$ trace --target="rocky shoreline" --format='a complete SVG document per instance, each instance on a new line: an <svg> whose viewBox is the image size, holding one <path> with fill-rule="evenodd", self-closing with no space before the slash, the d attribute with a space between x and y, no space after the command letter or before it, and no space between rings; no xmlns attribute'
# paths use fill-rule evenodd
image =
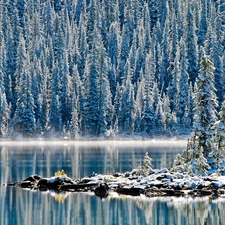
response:
<svg viewBox="0 0 225 225"><path fill-rule="evenodd" d="M113 175L99 175L97 174L77 180L67 176L66 174L59 174L49 178L43 178L38 175L32 175L21 181L13 183L6 184L7 186L11 186L26 189L44 191L52 190L58 193L65 192L94 192L97 197L106 198L110 193L115 192L121 195L126 195L135 196L144 195L147 197L172 196L178 197L183 196L202 197L206 196L213 197L225 196L225 176L221 176L214 174L207 176L191 175L187 173L173 173L166 169L146 171L149 174L143 174L143 170L137 169L124 173L117 173Z"/></svg>

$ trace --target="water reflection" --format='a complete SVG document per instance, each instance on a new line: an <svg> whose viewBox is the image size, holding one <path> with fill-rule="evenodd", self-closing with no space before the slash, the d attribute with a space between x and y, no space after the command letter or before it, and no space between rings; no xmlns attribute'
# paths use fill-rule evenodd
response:
<svg viewBox="0 0 225 225"><path fill-rule="evenodd" d="M87 193L70 193L64 201L56 202L54 198L48 193L35 192L20 190L13 188L8 189L5 197L0 199L0 204L5 206L0 209L1 217L0 223L6 225L20 224L45 225L49 224L60 225L64 224L69 225L73 224L84 225L140 225L150 224L155 225L213 225L211 224L221 225L225 224L225 199L219 199L211 200L207 198L157 198L135 197L109 197L103 200Z"/></svg>
<svg viewBox="0 0 225 225"><path fill-rule="evenodd" d="M176 155L179 152L184 148L185 142L180 141L160 142L147 141L143 142L117 142L113 141L105 142L55 142L19 143L0 143L0 162L1 172L0 177L1 183L23 179L32 174L36 173L42 176L52 176L54 172L63 169L71 177L78 178L90 175L94 172L104 174L112 174L118 172L124 172L129 171L143 164L145 152L149 152L150 157L152 157L153 168L162 168L171 166Z"/></svg>
<svg viewBox="0 0 225 225"><path fill-rule="evenodd" d="M210 225L214 224L219 225L225 224L225 200L221 198L212 200L207 198L157 198L114 196L110 195L106 199L102 200L91 193L66 193L66 195L49 192L32 191L3 186L3 183L11 182L21 180L34 173L49 177L53 175L55 171L64 169L68 175L75 178L83 177L93 173L112 174L116 172L125 172L141 165L146 151L153 159L153 167L157 168L170 167L177 153L181 151L185 146L185 142L172 142L100 142L88 143L81 142L77 143L73 142L42 143L0 143L0 179L1 183L0 190L0 205L3 206L0 210L0 224L9 225L17 225L21 224L28 225L47 225L51 224L58 225L69 225L73 224L84 225L106 225L146 224L159 225Z"/></svg>

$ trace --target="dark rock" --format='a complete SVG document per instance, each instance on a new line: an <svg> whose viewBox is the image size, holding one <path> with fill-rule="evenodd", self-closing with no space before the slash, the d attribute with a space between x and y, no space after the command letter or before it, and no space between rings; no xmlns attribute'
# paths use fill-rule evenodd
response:
<svg viewBox="0 0 225 225"><path fill-rule="evenodd" d="M174 188L175 191L182 190L183 190L183 187L181 185L178 185L174 186Z"/></svg>
<svg viewBox="0 0 225 225"><path fill-rule="evenodd" d="M201 183L197 185L196 189L201 189L205 188L205 185Z"/></svg>
<svg viewBox="0 0 225 225"><path fill-rule="evenodd" d="M94 179L90 177L91 178L86 177L84 178L79 182L82 183L87 183L92 182L96 179Z"/></svg>
<svg viewBox="0 0 225 225"><path fill-rule="evenodd" d="M72 184L64 185L60 186L60 190L65 191L84 191L93 190L91 189L95 187L99 184L95 183L89 183L91 184L85 183L80 183L78 184Z"/></svg>
<svg viewBox="0 0 225 225"><path fill-rule="evenodd" d="M125 175L125 177L129 177L130 176L130 172L126 172Z"/></svg>
<svg viewBox="0 0 225 225"><path fill-rule="evenodd" d="M166 174L162 174L158 176L157 176L156 180L161 180L167 178L167 175Z"/></svg>
<svg viewBox="0 0 225 225"><path fill-rule="evenodd" d="M27 181L23 181L19 183L18 184L19 187L24 188L31 188L35 185L30 181L29 180Z"/></svg>
<svg viewBox="0 0 225 225"><path fill-rule="evenodd" d="M210 190L206 190L202 189L203 190L198 190L197 192L197 196L201 197L205 196L209 196L213 194L214 193Z"/></svg>
<svg viewBox="0 0 225 225"><path fill-rule="evenodd" d="M104 184L100 184L97 188L96 187L94 191L95 195L101 198L106 198L108 196L108 192L109 188L107 184L105 182Z"/></svg>
<svg viewBox="0 0 225 225"><path fill-rule="evenodd" d="M116 191L120 194L129 195L135 196L139 196L142 192L143 194L144 190L139 188L133 187L129 188L120 188Z"/></svg>
<svg viewBox="0 0 225 225"><path fill-rule="evenodd" d="M116 173L112 176L117 177L121 177L122 175L123 174L116 172L118 173Z"/></svg>
<svg viewBox="0 0 225 225"><path fill-rule="evenodd" d="M14 187L18 185L18 182L13 182L15 183L9 183L5 186L10 186Z"/></svg>
<svg viewBox="0 0 225 225"><path fill-rule="evenodd" d="M39 188L43 188L43 187L47 188L49 185L49 179L45 178L43 178L39 180L37 184L38 189Z"/></svg>
<svg viewBox="0 0 225 225"><path fill-rule="evenodd" d="M42 178L38 175L34 174L35 175L32 175L23 180L24 181L28 181L35 182L40 180Z"/></svg>
<svg viewBox="0 0 225 225"><path fill-rule="evenodd" d="M174 196L178 197L183 196L185 195L183 191L179 190L175 190L174 195Z"/></svg>
<svg viewBox="0 0 225 225"><path fill-rule="evenodd" d="M158 183L154 184L155 187L160 188L164 188L165 186L165 184L163 183Z"/></svg>
<svg viewBox="0 0 225 225"><path fill-rule="evenodd" d="M133 180L138 179L138 176L134 175L127 178L130 180Z"/></svg>
<svg viewBox="0 0 225 225"><path fill-rule="evenodd" d="M167 196L174 196L175 195L175 191L172 189L166 189L162 191L166 193L164 194Z"/></svg>

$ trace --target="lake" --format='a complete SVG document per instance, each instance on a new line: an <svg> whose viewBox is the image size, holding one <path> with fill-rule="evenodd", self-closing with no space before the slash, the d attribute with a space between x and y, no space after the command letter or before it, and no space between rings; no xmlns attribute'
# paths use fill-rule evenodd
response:
<svg viewBox="0 0 225 225"><path fill-rule="evenodd" d="M53 192L47 192L33 191L3 186L3 184L22 180L32 174L38 174L44 177L48 177L53 176L56 171L63 169L70 177L79 178L93 174L91 173L108 174L113 174L117 172L125 172L142 165L146 151L152 159L152 167L158 169L172 166L177 153L181 152L186 146L186 141L153 141L88 141L72 142L68 141L56 142L0 142L0 179L1 183L0 190L0 225L69 225L73 224L82 225L132 225L143 225L147 224L158 225L220 225L225 224L225 200L222 198L215 199L201 198L147 198L143 196L135 197L112 195L103 200L97 197L92 193L71 193L57 194Z"/></svg>

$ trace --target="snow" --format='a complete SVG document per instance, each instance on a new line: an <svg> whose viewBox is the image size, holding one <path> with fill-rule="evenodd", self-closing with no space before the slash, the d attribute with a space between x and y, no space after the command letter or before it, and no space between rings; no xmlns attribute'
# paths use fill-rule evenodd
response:
<svg viewBox="0 0 225 225"><path fill-rule="evenodd" d="M114 177L111 175L99 175L92 178L83 178L87 181L90 180L90 182L96 181L101 182L103 181L103 177L107 177L110 176L110 182L107 182L107 184L112 190L120 186L126 189L135 188L145 189L151 187L159 187L175 189L181 189L192 190L200 188L200 189L208 187L222 188L225 187L225 176L219 176L215 174L204 176L200 176L191 174L173 173L169 172L167 168L161 170L157 170L152 174L145 177L143 176L135 176L135 174L131 175L126 179L122 173L120 177Z"/></svg>

